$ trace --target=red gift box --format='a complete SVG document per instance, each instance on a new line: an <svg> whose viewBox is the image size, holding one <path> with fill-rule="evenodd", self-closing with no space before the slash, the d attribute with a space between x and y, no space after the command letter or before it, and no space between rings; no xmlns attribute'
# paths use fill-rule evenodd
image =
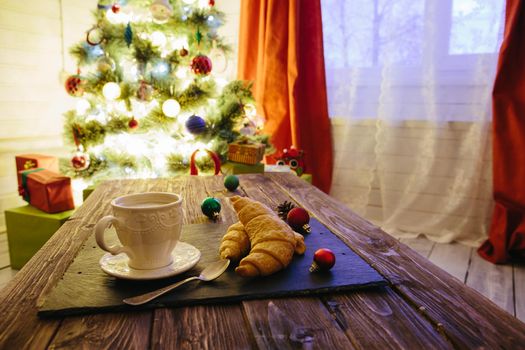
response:
<svg viewBox="0 0 525 350"><path fill-rule="evenodd" d="M71 187L71 178L53 172L46 169L37 168L19 172L21 178L22 184L19 188L19 192L28 203L37 208L48 213L55 213L64 211L74 209L74 205Z"/></svg>
<svg viewBox="0 0 525 350"><path fill-rule="evenodd" d="M18 186L22 185L20 172L31 169L38 168L42 168L59 174L59 165L58 158L53 156L44 155L38 154L23 154L15 156L18 176Z"/></svg>

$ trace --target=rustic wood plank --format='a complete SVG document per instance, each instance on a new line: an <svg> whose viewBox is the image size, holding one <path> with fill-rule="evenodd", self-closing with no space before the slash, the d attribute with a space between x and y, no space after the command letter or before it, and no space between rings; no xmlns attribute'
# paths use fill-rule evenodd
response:
<svg viewBox="0 0 525 350"><path fill-rule="evenodd" d="M326 316L330 314L325 306L317 299L309 298L302 298L298 299L286 298L261 301L255 301L243 302L243 307L259 348L276 348L283 349L294 348L302 343L303 347L346 349L354 348L352 344L341 330ZM243 191L251 198L266 204L274 210L281 201L290 200L289 196L278 187L273 185L267 186L261 186L255 176L243 175L240 178L240 185ZM276 322L287 325L287 330L282 326L276 326ZM275 334L279 328L282 334ZM297 328L295 331L290 323Z"/></svg>
<svg viewBox="0 0 525 350"><path fill-rule="evenodd" d="M183 349L199 347L205 347L214 348L214 342L217 342L217 348L250 348L249 344L253 343L249 338L250 331L247 327L240 306L202 306L186 308L166 309L155 309L154 314L154 321L152 327L152 348L166 348ZM211 221L201 211L200 207L203 200L209 196L213 196L221 200L221 216L219 220L227 224L234 223L237 219L235 212L225 197L232 194L225 193L223 184L223 176L190 176L183 178L183 186L179 191L183 196L183 204L186 224L195 223L203 223ZM166 333L167 329L174 330Z"/></svg>
<svg viewBox="0 0 525 350"><path fill-rule="evenodd" d="M53 349L146 349L149 345L150 326L152 321L152 316L151 312L146 312L133 315L115 314L94 315L85 317L72 317L64 319L57 333L49 347Z"/></svg>
<svg viewBox="0 0 525 350"><path fill-rule="evenodd" d="M0 234L0 269L10 266L9 251L7 239L7 234L3 233L4 234Z"/></svg>
<svg viewBox="0 0 525 350"><path fill-rule="evenodd" d="M521 264L515 263L514 266L514 277L515 299L515 305L516 317L521 320L525 322L525 264Z"/></svg>
<svg viewBox="0 0 525 350"><path fill-rule="evenodd" d="M63 265L68 263L73 257L80 242L73 239L85 235L87 230L82 230L73 223L65 222L63 232L68 229L75 230L69 237L65 234L55 237L55 234L44 246L40 252L35 255L13 279L7 286L0 291L0 300L4 301L0 305L0 313L2 317L0 321L0 344L2 348L17 349L34 348L38 349L45 348L56 331L59 325L59 320L41 322L36 315L36 299L41 295L60 278L65 268ZM57 266L51 269L47 266Z"/></svg>
<svg viewBox="0 0 525 350"><path fill-rule="evenodd" d="M123 329L135 329L138 336L144 338L149 342L150 328L146 320L152 320L152 311L138 314L102 314L86 316L73 320L67 319L54 338L52 345L57 346L73 344L77 347L90 347L94 341L101 347L112 347L116 344L127 344L129 336ZM124 194L151 191L158 191L179 192L183 185L183 179L171 181L164 179L152 181L132 181L128 180L107 182L99 186L88 198L82 207L85 216L91 219L88 225L89 232L86 237L92 234L92 229L101 217L111 213L110 201L114 198ZM110 325L106 327L94 328L89 326L92 324Z"/></svg>
<svg viewBox="0 0 525 350"><path fill-rule="evenodd" d="M308 298L286 299L264 300L253 301L249 303L243 303L247 318L250 323L252 331L255 335L255 341L260 349L293 349L297 348L310 349L355 349L353 345L318 298Z"/></svg>
<svg viewBox="0 0 525 350"><path fill-rule="evenodd" d="M0 270L0 290L6 286L12 279L16 274L19 271L12 269L8 266L1 269Z"/></svg>
<svg viewBox="0 0 525 350"><path fill-rule="evenodd" d="M354 213L337 200L308 185L302 180L295 176L287 174L270 174L265 175L260 182L262 186L280 186L305 208L316 213L317 218L338 235L351 247L391 282L395 290L414 305L418 306L423 314L458 347L465 348L485 347L490 348L511 348L525 343L525 325L481 296L475 291L465 285L382 231L382 230Z"/></svg>
<svg viewBox="0 0 525 350"><path fill-rule="evenodd" d="M324 298L334 317L345 331L354 344L363 349L384 349L386 344L393 349L409 349L413 348L430 349L445 349L452 348L451 344L443 337L435 331L431 324L420 315L399 296L389 288L384 288L380 290L352 293L345 295L334 295Z"/></svg>
<svg viewBox="0 0 525 350"><path fill-rule="evenodd" d="M152 342L151 347L155 349L194 349L198 348L207 349L246 349L253 348L253 341L250 335L250 331L245 324L242 311L239 305L199 306L185 308L167 309L160 309L155 312L155 318L153 324Z"/></svg>
<svg viewBox="0 0 525 350"><path fill-rule="evenodd" d="M379 347L385 344L396 344L401 342L398 338L402 338L404 334L395 332L409 327L413 324L421 325L418 333L419 341L429 344L437 346L444 343L441 335L432 328L429 322L415 312L410 313L412 319L408 320L404 318L411 308L404 300L392 293L386 293L381 297L376 297L390 304L399 304L398 308L394 308L390 317L400 323L396 328L384 326L389 330L382 335L384 342L374 345ZM272 181L261 179L260 177L251 175L246 175L241 177L241 185L244 191L252 198L268 204L275 210L278 204L286 200L291 200L290 195L279 186ZM375 319L370 316L369 306L366 302L365 298L360 299L358 298L352 300L356 306L353 311L352 317L359 319ZM352 329L346 327L345 331L348 337L356 344L363 345L366 341L360 334L355 334ZM326 311L320 307L315 313L322 314ZM383 323L382 319L376 319L376 323ZM306 306L297 306L298 311ZM250 307L244 303L245 308ZM373 346L369 342L367 346ZM298 205L305 207L302 203ZM312 304L307 307L311 308Z"/></svg>
<svg viewBox="0 0 525 350"><path fill-rule="evenodd" d="M430 261L462 282L465 282L466 277L469 266L469 262L472 251L472 248L461 244L455 243L445 244L439 243L435 243L434 247L429 257Z"/></svg>
<svg viewBox="0 0 525 350"><path fill-rule="evenodd" d="M428 258L430 255L435 244L435 242L431 241L423 236L415 238L404 238L400 239L400 242L406 245L411 249L415 251L423 257Z"/></svg>
<svg viewBox="0 0 525 350"><path fill-rule="evenodd" d="M489 262L480 257L475 251L472 255L471 262L467 277L466 284L479 292L501 308L514 315L513 280L513 269L511 265L497 265Z"/></svg>

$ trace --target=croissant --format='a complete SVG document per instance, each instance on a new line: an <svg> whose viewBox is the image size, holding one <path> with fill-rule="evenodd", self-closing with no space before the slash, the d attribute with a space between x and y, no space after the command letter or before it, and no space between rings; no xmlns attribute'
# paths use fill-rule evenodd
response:
<svg viewBox="0 0 525 350"><path fill-rule="evenodd" d="M294 253L303 254L306 248L304 244L304 239L301 235L297 234L269 208L263 204L245 197L234 196L230 199L242 225L243 225L251 244L251 248L249 254L241 260L235 271L239 275L244 277L267 276L287 267L291 261Z"/></svg>
<svg viewBox="0 0 525 350"><path fill-rule="evenodd" d="M229 259L233 261L238 261L248 253L250 249L250 241L248 236L243 226L239 221L229 227L226 233L223 237L221 241L220 249L219 250L221 258L225 259Z"/></svg>

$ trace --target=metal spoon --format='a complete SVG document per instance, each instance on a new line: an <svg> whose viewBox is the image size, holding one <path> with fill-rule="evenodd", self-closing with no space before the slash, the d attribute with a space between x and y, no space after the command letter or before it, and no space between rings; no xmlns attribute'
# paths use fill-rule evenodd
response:
<svg viewBox="0 0 525 350"><path fill-rule="evenodd" d="M129 298L123 299L123 302L130 305L140 305L148 302L190 281L195 280L199 280L207 282L215 279L222 275L229 265L230 260L226 259L222 259L211 264L204 269L199 276L194 276L157 290L141 295Z"/></svg>

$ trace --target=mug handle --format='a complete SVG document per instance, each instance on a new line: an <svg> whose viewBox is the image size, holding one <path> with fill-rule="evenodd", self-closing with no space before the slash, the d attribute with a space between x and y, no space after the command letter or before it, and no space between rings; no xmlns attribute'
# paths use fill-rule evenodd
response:
<svg viewBox="0 0 525 350"><path fill-rule="evenodd" d="M94 228L96 241L99 247L104 250L112 254L112 255L116 255L124 252L124 253L128 254L128 250L124 248L126 247L116 245L110 246L107 245L104 239L104 234L106 230L113 222L118 221L118 219L111 215L109 215L104 217L98 221Z"/></svg>

